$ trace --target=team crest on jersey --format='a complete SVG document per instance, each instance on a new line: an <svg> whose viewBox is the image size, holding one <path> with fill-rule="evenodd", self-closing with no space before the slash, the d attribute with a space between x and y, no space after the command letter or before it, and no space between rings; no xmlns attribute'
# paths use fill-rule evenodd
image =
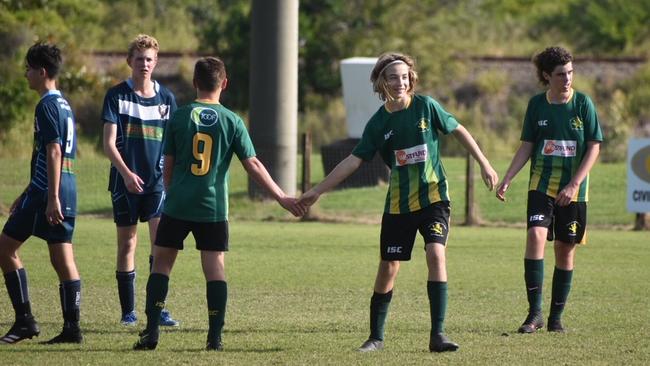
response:
<svg viewBox="0 0 650 366"><path fill-rule="evenodd" d="M196 107L191 110L190 117L193 122L199 126L209 127L217 123L218 119L218 115L216 111L210 108L200 107Z"/></svg>
<svg viewBox="0 0 650 366"><path fill-rule="evenodd" d="M577 221L573 221L567 224L568 234L570 236L575 237L577 234L578 229L580 225L579 224Z"/></svg>
<svg viewBox="0 0 650 366"><path fill-rule="evenodd" d="M396 150L394 152L396 160L396 166L402 166L407 165L414 164L426 161L428 154L428 148L426 144L422 144L424 145L420 145L406 149Z"/></svg>
<svg viewBox="0 0 650 366"><path fill-rule="evenodd" d="M571 126L572 129L577 130L583 130L583 122L578 115L570 120Z"/></svg>
<svg viewBox="0 0 650 366"><path fill-rule="evenodd" d="M418 123L417 126L420 130L420 132L426 132L428 129L429 131L429 123L427 119L423 118L421 118Z"/></svg>
<svg viewBox="0 0 650 366"><path fill-rule="evenodd" d="M168 114L170 109L169 105L162 104L158 106L158 108L160 115L160 119L164 119Z"/></svg>
<svg viewBox="0 0 650 366"><path fill-rule="evenodd" d="M577 148L577 142L572 140L544 140L544 144L542 154L546 156L574 157L575 157Z"/></svg>
<svg viewBox="0 0 650 366"><path fill-rule="evenodd" d="M444 236L444 233L446 229L446 225L440 222L436 222L429 225L429 230L433 236L442 237Z"/></svg>

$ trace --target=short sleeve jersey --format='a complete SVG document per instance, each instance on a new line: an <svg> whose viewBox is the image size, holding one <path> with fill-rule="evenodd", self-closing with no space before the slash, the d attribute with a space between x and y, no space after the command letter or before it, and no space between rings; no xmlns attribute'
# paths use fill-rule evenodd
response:
<svg viewBox="0 0 650 366"><path fill-rule="evenodd" d="M530 142L534 144L531 160L529 190L535 190L554 197L568 184L580 165L585 155L588 141L603 141L603 136L594 104L588 96L582 93L574 91L568 102L564 104L550 104L545 92L532 97L528 104L521 136L522 141ZM587 176L581 184L576 196L571 200L579 202L588 202L588 193L589 177Z"/></svg>
<svg viewBox="0 0 650 366"><path fill-rule="evenodd" d="M117 125L116 146L127 167L141 178L144 182L143 193L159 192L163 190L162 177L162 146L165 127L171 115L177 107L174 95L167 89L154 80L155 96L148 98L140 97L133 89L133 81L129 79L108 90L103 103L102 117L103 123L112 123ZM115 167L111 165L108 190L114 193L127 192L123 179Z"/></svg>
<svg viewBox="0 0 650 366"><path fill-rule="evenodd" d="M44 94L35 109L34 132L34 147L31 162L31 178L27 193L39 195L45 199L48 188L47 155L47 145L54 143L59 144L61 148L62 160L59 191L59 199L61 206L62 214L67 217L72 217L76 215L77 200L76 195L76 180L74 169L76 150L76 136L74 115L67 101L58 90L51 90Z"/></svg>
<svg viewBox="0 0 650 366"><path fill-rule="evenodd" d="M383 106L370 118L364 130L361 140L351 153L365 161L370 161L377 151L386 165L390 168L390 177L384 212L392 214L400 214L418 211L438 201L449 201L448 184L439 151L439 135L451 133L459 124L453 116L442 108L440 104L432 98L427 96L415 95L412 99L411 104L405 109L391 113Z"/></svg>
<svg viewBox="0 0 650 366"><path fill-rule="evenodd" d="M219 222L228 220L228 176L230 164L234 153L241 161L256 156L253 145L243 121L238 115L219 104L209 104L193 102L175 112L167 128L164 149L164 155L174 156L174 164L171 182L167 190L163 210L166 215L183 220L198 222Z"/></svg>

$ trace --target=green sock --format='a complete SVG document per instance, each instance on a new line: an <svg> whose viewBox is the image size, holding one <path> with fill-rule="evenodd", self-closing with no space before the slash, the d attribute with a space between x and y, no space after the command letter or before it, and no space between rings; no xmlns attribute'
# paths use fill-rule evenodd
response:
<svg viewBox="0 0 650 366"><path fill-rule="evenodd" d="M554 271L552 287L552 295L550 311L549 320L558 320L560 319L571 288L573 270L563 270L556 267Z"/></svg>
<svg viewBox="0 0 650 366"><path fill-rule="evenodd" d="M542 308L542 293L544 273L544 260L542 259L537 260L533 259L524 259L525 277L525 281L529 306L529 312L541 312Z"/></svg>
<svg viewBox="0 0 650 366"><path fill-rule="evenodd" d="M446 311L448 294L448 287L447 282L427 281L427 291L430 305L431 323L431 335L435 335L444 331L444 323Z"/></svg>
<svg viewBox="0 0 650 366"><path fill-rule="evenodd" d="M209 281L206 285L206 289L208 309L209 327L208 338L213 339L221 336L222 329L225 323L225 315L227 299L227 283L224 281Z"/></svg>
<svg viewBox="0 0 650 366"><path fill-rule="evenodd" d="M168 289L169 276L157 273L151 273L148 280L146 290L146 305L145 312L147 316L147 323L146 330L150 331L158 328L160 319L160 314L164 307Z"/></svg>
<svg viewBox="0 0 650 366"><path fill-rule="evenodd" d="M384 337L384 328L393 291L392 290L385 294L381 294L374 292L371 299L370 312L370 328L371 332L369 338L383 341Z"/></svg>

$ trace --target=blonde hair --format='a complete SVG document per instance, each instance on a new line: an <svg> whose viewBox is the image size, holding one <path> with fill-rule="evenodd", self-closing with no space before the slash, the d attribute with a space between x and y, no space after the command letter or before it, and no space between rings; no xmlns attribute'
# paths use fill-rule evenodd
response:
<svg viewBox="0 0 650 366"><path fill-rule="evenodd" d="M370 79L373 85L373 91L378 94L382 101L392 101L393 99L389 92L388 81L387 82L385 71L391 64L400 63L406 64L409 68L408 74L409 76L409 88L406 93L413 96L418 79L417 73L414 69L415 63L414 59L410 56L394 52L389 52L380 55L371 73Z"/></svg>
<svg viewBox="0 0 650 366"><path fill-rule="evenodd" d="M144 34L138 34L130 43L128 49L128 54L127 59L131 59L136 51L141 51L149 49L154 49L157 55L159 48L158 41L154 37Z"/></svg>

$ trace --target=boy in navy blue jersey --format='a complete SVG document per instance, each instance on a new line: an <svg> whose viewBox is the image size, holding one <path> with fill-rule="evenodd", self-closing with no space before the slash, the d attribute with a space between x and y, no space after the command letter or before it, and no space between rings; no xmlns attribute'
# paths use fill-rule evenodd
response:
<svg viewBox="0 0 650 366"><path fill-rule="evenodd" d="M170 91L151 78L157 62L157 55L159 48L157 40L151 36L140 34L129 44L127 62L132 71L130 78L108 90L104 100L102 115L104 126L103 144L105 152L111 162L109 189L111 193L114 217L117 228L117 240L118 246L116 276L121 307L121 324L126 325L135 325L137 320L135 309L135 249L137 245L137 221L148 222L151 242L155 243L155 234L158 226L164 195L162 180L162 144L164 131L167 121L176 108L175 97ZM161 313L160 325L178 326L178 322L171 318L166 310Z"/></svg>
<svg viewBox="0 0 650 366"><path fill-rule="evenodd" d="M30 89L37 91L41 98L35 110L34 131L34 147L31 163L31 178L26 190L12 203L11 214L0 236L0 266L4 274L5 282L15 313L15 324L0 340L0 344L13 344L39 335L40 329L31 311L31 304L28 291L26 271L18 255L21 246L32 234L47 241L52 264L60 281L59 289L64 322L63 330L59 335L44 343L48 344L65 343L81 343L83 339L79 325L79 309L81 294L81 281L74 259L72 241L76 211L76 179L74 173L74 164L76 148L76 139L73 114L68 103L56 88L56 77L62 64L61 52L56 46L38 43L30 48L26 56L26 76Z"/></svg>

